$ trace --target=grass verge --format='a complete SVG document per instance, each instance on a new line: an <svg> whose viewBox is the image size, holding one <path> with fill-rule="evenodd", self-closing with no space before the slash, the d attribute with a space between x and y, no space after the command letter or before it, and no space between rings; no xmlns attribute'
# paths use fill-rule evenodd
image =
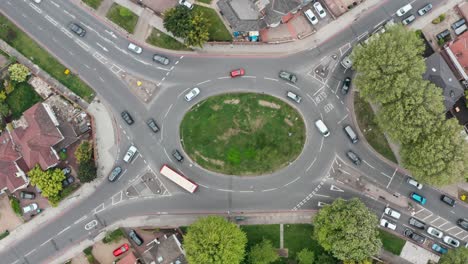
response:
<svg viewBox="0 0 468 264"><path fill-rule="evenodd" d="M22 82L15 85L15 89L7 97L6 102L9 106L11 110L13 119L17 119L21 116L23 112L38 102L42 101L42 98L34 91L33 87L26 82Z"/></svg>
<svg viewBox="0 0 468 264"><path fill-rule="evenodd" d="M124 232L119 228L111 232L108 232L105 237L104 237L102 241L107 244L107 243L111 243L118 240L123 237L124 237Z"/></svg>
<svg viewBox="0 0 468 264"><path fill-rule="evenodd" d="M388 232L381 229L379 229L379 236L382 241L383 245L383 248L387 251L391 252L391 253L399 256L402 250L402 249L406 242L405 240Z"/></svg>
<svg viewBox="0 0 468 264"><path fill-rule="evenodd" d="M0 14L0 23L3 27L0 27L0 38L32 61L45 71L87 102L91 102L94 96L94 91L77 76L73 74L65 75L64 72L66 68L57 60L41 47L31 38L12 23L4 16Z"/></svg>
<svg viewBox="0 0 468 264"><path fill-rule="evenodd" d="M191 49L187 47L182 43L181 43L174 38L162 32L155 28L153 28L152 31L151 35L146 39L146 42L154 46L155 46L167 49L176 50L183 50L190 51Z"/></svg>
<svg viewBox="0 0 468 264"><path fill-rule="evenodd" d="M197 0L197 2L199 2L204 3L209 5L210 3L211 5L212 0Z"/></svg>
<svg viewBox="0 0 468 264"><path fill-rule="evenodd" d="M133 33L138 20L138 16L128 9L115 3L114 3L109 10L106 16L112 21L130 33Z"/></svg>
<svg viewBox="0 0 468 264"><path fill-rule="evenodd" d="M98 7L99 7L103 0L82 0L83 2L94 9L98 9Z"/></svg>
<svg viewBox="0 0 468 264"><path fill-rule="evenodd" d="M208 30L209 34L209 41L225 41L229 42L232 41L232 36L231 34L222 21L218 14L214 9L198 5L195 5L194 10L196 12L203 12L204 16L208 19L210 25Z"/></svg>
<svg viewBox="0 0 468 264"><path fill-rule="evenodd" d="M361 131L364 135L366 139L372 147L379 153L386 158L396 163L397 163L396 157L391 149L385 136L378 126L375 120L375 116L373 111L369 103L368 103L357 94L354 97L354 105L356 117L359 127Z"/></svg>
<svg viewBox="0 0 468 264"><path fill-rule="evenodd" d="M16 215L21 216L22 216L23 213L20 206L20 202L16 197L10 196L10 204L12 208Z"/></svg>

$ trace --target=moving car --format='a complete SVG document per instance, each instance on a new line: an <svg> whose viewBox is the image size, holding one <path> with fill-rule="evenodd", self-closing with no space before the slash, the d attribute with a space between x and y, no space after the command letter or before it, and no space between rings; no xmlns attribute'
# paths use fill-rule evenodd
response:
<svg viewBox="0 0 468 264"><path fill-rule="evenodd" d="M412 8L411 4L408 4L399 9L396 13L397 16L400 17L404 15L409 12Z"/></svg>
<svg viewBox="0 0 468 264"><path fill-rule="evenodd" d="M184 158L180 153L178 150L174 150L172 153L172 155L178 162L182 162Z"/></svg>
<svg viewBox="0 0 468 264"><path fill-rule="evenodd" d="M441 254L444 254L448 252L448 250L435 243L432 246L432 250L433 250Z"/></svg>
<svg viewBox="0 0 468 264"><path fill-rule="evenodd" d="M155 133L159 132L160 129L159 128L154 120L155 119L150 118L147 122L148 127Z"/></svg>
<svg viewBox="0 0 468 264"><path fill-rule="evenodd" d="M312 25L316 25L318 23L318 19L317 18L314 14L311 9L307 9L304 13L304 14L309 21Z"/></svg>
<svg viewBox="0 0 468 264"><path fill-rule="evenodd" d="M20 198L23 199L31 199L29 200L35 199L35 193L32 192L22 191L20 193Z"/></svg>
<svg viewBox="0 0 468 264"><path fill-rule="evenodd" d="M319 131L324 137L328 137L330 134L330 133L327 127L324 122L320 119L316 121L315 124L316 127Z"/></svg>
<svg viewBox="0 0 468 264"><path fill-rule="evenodd" d="M121 174L122 172L122 168L120 166L116 166L111 172L109 176L108 175L108 180L111 182L113 182L117 180Z"/></svg>
<svg viewBox="0 0 468 264"><path fill-rule="evenodd" d="M121 116L128 125L132 125L134 122L133 118L131 116L127 111L123 111L121 114Z"/></svg>
<svg viewBox="0 0 468 264"><path fill-rule="evenodd" d="M129 50L137 54L141 54L142 52L142 48L139 46L133 43L129 43L128 47L128 51Z"/></svg>
<svg viewBox="0 0 468 264"><path fill-rule="evenodd" d="M345 133L354 145L356 143L359 141L358 137L355 132L350 125L346 125L344 128L344 131Z"/></svg>
<svg viewBox="0 0 468 264"><path fill-rule="evenodd" d="M419 229L420 229L424 230L426 226L425 223L415 218L411 217L409 220L409 224Z"/></svg>
<svg viewBox="0 0 468 264"><path fill-rule="evenodd" d="M319 17L324 18L326 17L326 13L324 9L320 3L321 2L315 2L313 5L314 9L315 9L319 16Z"/></svg>
<svg viewBox="0 0 468 264"><path fill-rule="evenodd" d="M193 4L186 0L179 0L179 4L184 6L188 8L189 9L193 9Z"/></svg>
<svg viewBox="0 0 468 264"><path fill-rule="evenodd" d="M72 184L73 182L74 184L74 177L70 175L71 176L69 176L65 179L62 181L62 186L65 187L66 187Z"/></svg>
<svg viewBox="0 0 468 264"><path fill-rule="evenodd" d="M23 210L23 214L29 213L38 209L38 204L36 203L32 203L28 205L23 207L22 210Z"/></svg>
<svg viewBox="0 0 468 264"><path fill-rule="evenodd" d="M443 241L445 243L454 247L459 247L460 243L458 240L453 238L449 236L444 236Z"/></svg>
<svg viewBox="0 0 468 264"><path fill-rule="evenodd" d="M407 182L408 184L413 186L420 190L422 189L423 185L421 184L417 181L410 177L408 177Z"/></svg>
<svg viewBox="0 0 468 264"><path fill-rule="evenodd" d="M72 32L81 37L84 37L86 33L86 30L82 28L82 27L75 23L70 23L69 26L69 28Z"/></svg>
<svg viewBox="0 0 468 264"><path fill-rule="evenodd" d="M195 87L196 88L193 88L190 92L185 95L185 99L188 103L190 101L198 95L199 95L200 91L199 88Z"/></svg>
<svg viewBox="0 0 468 264"><path fill-rule="evenodd" d="M130 146L123 159L125 163L130 163L135 155L138 151L138 150L135 146L131 145L133 146Z"/></svg>
<svg viewBox="0 0 468 264"><path fill-rule="evenodd" d="M296 102L296 103L300 103L302 99L302 97L290 91L288 91L286 95L287 95L288 98Z"/></svg>
<svg viewBox="0 0 468 264"><path fill-rule="evenodd" d="M284 72L283 70L279 72L279 78L283 79L284 80L288 81L294 84L297 82L297 78L296 75L293 74L289 72L285 71Z"/></svg>
<svg viewBox="0 0 468 264"><path fill-rule="evenodd" d="M411 15L407 17L402 21L403 26L404 25L408 25L413 22L416 18L414 15Z"/></svg>
<svg viewBox="0 0 468 264"><path fill-rule="evenodd" d="M454 207L456 203L455 199L452 198L446 195L441 195L441 201L453 207Z"/></svg>
<svg viewBox="0 0 468 264"><path fill-rule="evenodd" d="M166 57L162 55L156 54L154 54L152 59L154 60L152 61L159 63L163 65L168 65L170 62L170 60Z"/></svg>
<svg viewBox="0 0 468 264"><path fill-rule="evenodd" d="M397 211L389 207L386 207L384 211L385 213L386 214L390 216L395 219L399 219L401 216L401 214Z"/></svg>
<svg viewBox="0 0 468 264"><path fill-rule="evenodd" d="M432 227L428 227L427 232L429 234L440 239L441 238L443 237L443 232L441 232L441 231L437 229Z"/></svg>
<svg viewBox="0 0 468 264"><path fill-rule="evenodd" d="M130 238L135 244L139 246L143 244L144 242L142 238L137 234L135 230L131 229L133 230L130 230L128 234Z"/></svg>
<svg viewBox="0 0 468 264"><path fill-rule="evenodd" d="M346 95L348 92L350 88L351 82L351 78L347 77L346 77L341 88L341 93L344 95Z"/></svg>
<svg viewBox="0 0 468 264"><path fill-rule="evenodd" d="M245 70L243 68L239 68L239 69L232 70L230 73L230 75L232 78L242 76L245 74Z"/></svg>
<svg viewBox="0 0 468 264"><path fill-rule="evenodd" d="M464 229L468 231L468 220L466 219L459 219L458 221L457 219L457 224Z"/></svg>
<svg viewBox="0 0 468 264"><path fill-rule="evenodd" d="M122 245L118 248L113 251L113 255L117 257L118 256L119 256L129 250L129 245L126 243Z"/></svg>
<svg viewBox="0 0 468 264"><path fill-rule="evenodd" d="M349 159L356 165L360 165L361 164L361 160L357 154L350 150L346 154Z"/></svg>
<svg viewBox="0 0 468 264"><path fill-rule="evenodd" d="M414 192L413 191L410 195L410 198L422 205L424 205L426 202L426 198Z"/></svg>
<svg viewBox="0 0 468 264"><path fill-rule="evenodd" d="M418 14L421 16L422 16L428 13L433 7L431 3L430 3L426 5L422 8L418 10Z"/></svg>
<svg viewBox="0 0 468 264"><path fill-rule="evenodd" d="M416 242L420 244L422 244L424 243L426 239L421 235L417 233L416 233L410 229L406 229L404 232L404 235Z"/></svg>
<svg viewBox="0 0 468 264"><path fill-rule="evenodd" d="M380 221L380 225L383 227L393 230L396 230L396 224L389 221L383 218Z"/></svg>

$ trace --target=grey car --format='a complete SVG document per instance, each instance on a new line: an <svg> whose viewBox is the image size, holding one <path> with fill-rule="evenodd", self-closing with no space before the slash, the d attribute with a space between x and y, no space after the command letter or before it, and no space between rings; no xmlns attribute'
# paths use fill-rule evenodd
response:
<svg viewBox="0 0 468 264"><path fill-rule="evenodd" d="M144 242L142 238L137 234L135 230L132 229L128 234L130 238L137 246L141 246Z"/></svg>
<svg viewBox="0 0 468 264"><path fill-rule="evenodd" d="M361 160L357 154L350 150L346 154L349 159L356 165L360 165L361 164Z"/></svg>
<svg viewBox="0 0 468 264"><path fill-rule="evenodd" d="M111 182L113 182L117 180L121 174L122 172L122 168L120 166L116 166L112 171L110 175L108 176L108 180Z"/></svg>
<svg viewBox="0 0 468 264"><path fill-rule="evenodd" d="M424 243L426 239L421 235L415 232L410 229L406 229L404 232L404 235L407 237L420 244L422 244Z"/></svg>
<svg viewBox="0 0 468 264"><path fill-rule="evenodd" d="M35 193L32 192L22 191L20 193L20 198L23 199L31 199L29 200L35 199L35 195L36 197Z"/></svg>
<svg viewBox="0 0 468 264"><path fill-rule="evenodd" d="M127 111L123 111L121 114L121 116L128 125L132 125L134 122L133 118L131 116Z"/></svg>
<svg viewBox="0 0 468 264"><path fill-rule="evenodd" d="M75 23L70 23L69 26L69 28L72 32L81 37L84 37L86 33L86 30L82 28L82 27Z"/></svg>
<svg viewBox="0 0 468 264"><path fill-rule="evenodd" d="M426 226L425 223L415 218L411 217L409 220L409 224L419 229L424 230Z"/></svg>
<svg viewBox="0 0 468 264"><path fill-rule="evenodd" d="M351 82L351 78L348 77L347 76L343 82L342 88L341 89L341 93L344 95L346 95L348 92L350 88Z"/></svg>
<svg viewBox="0 0 468 264"><path fill-rule="evenodd" d="M284 80L288 81L294 84L296 83L298 79L297 79L296 75L295 75L292 73L285 71L280 71L279 74L279 78L283 79Z"/></svg>
<svg viewBox="0 0 468 264"><path fill-rule="evenodd" d="M418 10L418 14L421 16L425 15L426 14L433 8L432 3L431 5L430 3L426 5L422 8Z"/></svg>
<svg viewBox="0 0 468 264"><path fill-rule="evenodd" d="M159 128L154 120L155 119L149 119L147 122L148 127L155 133L159 132L160 129Z"/></svg>
<svg viewBox="0 0 468 264"><path fill-rule="evenodd" d="M171 62L170 61L167 57L157 54L154 54L153 57L153 61L159 63L163 65L167 65Z"/></svg>
<svg viewBox="0 0 468 264"><path fill-rule="evenodd" d="M184 158L180 153L178 150L174 150L172 154L172 155L178 162L182 162Z"/></svg>

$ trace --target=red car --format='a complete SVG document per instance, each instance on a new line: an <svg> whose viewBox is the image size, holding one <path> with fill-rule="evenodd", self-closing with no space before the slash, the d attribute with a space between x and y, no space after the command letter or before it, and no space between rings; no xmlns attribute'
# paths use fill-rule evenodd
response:
<svg viewBox="0 0 468 264"><path fill-rule="evenodd" d="M245 70L242 68L238 68L240 69L232 70L230 73L230 75L233 79L234 77L243 76L245 74Z"/></svg>
<svg viewBox="0 0 468 264"><path fill-rule="evenodd" d="M113 251L113 255L116 256L118 256L124 253L129 250L129 245L126 243L124 244L118 248Z"/></svg>

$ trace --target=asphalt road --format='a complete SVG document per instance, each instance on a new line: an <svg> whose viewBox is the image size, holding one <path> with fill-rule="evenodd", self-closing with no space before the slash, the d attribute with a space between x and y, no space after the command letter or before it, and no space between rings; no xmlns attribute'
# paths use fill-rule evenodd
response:
<svg viewBox="0 0 468 264"><path fill-rule="evenodd" d="M0 10L94 88L99 99L105 101L110 105L119 124L121 158L131 143L138 147L140 154L131 165L124 165L126 172L117 183L103 182L90 198L77 204L49 223L39 227L30 236L1 251L2 263L50 263L63 252L78 242L96 236L103 228L116 221L130 216L185 212L231 212L317 209L339 197L361 197L379 216L387 203L371 199L344 186L338 187L328 175L338 159L350 170L356 170L390 192L406 195L415 190L405 183L406 177L394 166L383 161L364 143L352 144L341 129L346 124L353 124L348 98L338 91L343 79L353 74L340 66L339 61L349 47L355 44L392 16L397 9L408 2L400 0L384 1L382 5L363 16L330 39L314 48L286 57L230 56L199 56L191 54L167 55L174 62L166 68L156 64L151 59L156 50L146 47L140 56L126 50L129 40L104 22L84 11L72 1L44 1L38 6L27 0L19 1L0 1ZM307 141L302 154L291 165L272 174L249 178L241 178L218 174L207 171L187 159L179 165L169 154L175 149L182 150L179 138L179 123L188 109L208 96L233 91L251 91L268 93L283 99L288 89L302 96L301 104L291 104L303 114L307 129ZM445 229L459 218L468 216L468 209L463 206L449 207L439 201L440 192L427 186L420 193L428 199L425 207L419 207L416 216L433 222L432 216L446 219ZM162 182L166 195L157 195L150 199L123 199L116 201L116 197L124 197L125 190L146 171ZM150 102L142 103L122 80L122 74L131 74L154 82L160 89ZM157 172L166 163L177 169L200 185L199 191L191 196L159 176ZM298 74L299 82L293 86L278 79L277 74L282 68ZM323 138L312 124L319 118L323 119L331 131L331 137ZM88 31L84 38L71 34L67 27L71 21L80 23ZM344 155L350 148L365 161L358 167L353 166ZM200 87L201 94L189 104L181 97L194 86ZM132 126L125 125L119 117L121 110L128 110L137 122ZM157 134L151 133L144 121L153 117L163 130ZM239 67L246 68L246 76L234 79L227 78L228 71ZM313 70L326 60L331 72L325 77L315 74ZM439 3L435 1L414 1L412 14L427 2ZM457 232L459 237L468 240L468 233ZM401 218L401 227L408 218Z"/></svg>

